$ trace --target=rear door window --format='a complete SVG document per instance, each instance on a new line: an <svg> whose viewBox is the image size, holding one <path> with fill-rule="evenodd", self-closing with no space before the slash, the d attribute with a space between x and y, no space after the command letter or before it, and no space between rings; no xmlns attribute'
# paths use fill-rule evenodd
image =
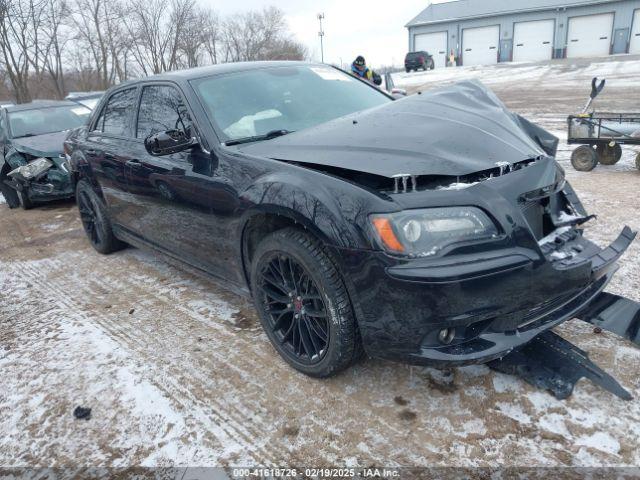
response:
<svg viewBox="0 0 640 480"><path fill-rule="evenodd" d="M132 88L119 91L112 95L103 109L95 125L94 130L103 132L110 135L128 137L132 136L132 119L135 108L136 92L136 88Z"/></svg>
<svg viewBox="0 0 640 480"><path fill-rule="evenodd" d="M189 114L183 101L180 92L174 87L167 85L151 85L143 88L141 99L136 132L136 137L143 139L153 134L170 130L180 130L190 133L191 121Z"/></svg>

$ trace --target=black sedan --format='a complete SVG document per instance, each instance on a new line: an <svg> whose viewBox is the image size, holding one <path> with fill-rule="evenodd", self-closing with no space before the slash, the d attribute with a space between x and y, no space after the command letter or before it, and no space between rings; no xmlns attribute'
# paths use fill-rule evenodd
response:
<svg viewBox="0 0 640 480"><path fill-rule="evenodd" d="M558 139L509 111L482 84L470 82L397 100L361 81L328 66L303 63L277 62L212 66L152 77L110 89L97 107L87 128L77 131L68 141L81 219L91 243L99 252L110 253L129 243L170 255L252 296L267 335L281 356L299 371L322 378L346 368L364 352L373 356L419 364L447 365L486 362L502 356L587 308L606 286L616 269L616 262L634 236L627 228L612 248L602 250L586 239L580 226L590 219L554 158Z"/></svg>

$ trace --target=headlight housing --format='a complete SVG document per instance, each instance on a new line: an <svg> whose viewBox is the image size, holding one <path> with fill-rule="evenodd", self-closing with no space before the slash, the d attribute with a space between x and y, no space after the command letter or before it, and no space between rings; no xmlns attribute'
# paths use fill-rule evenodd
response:
<svg viewBox="0 0 640 480"><path fill-rule="evenodd" d="M20 166L8 173L9 176L13 176L19 174L26 179L31 179L37 177L46 171L53 166L53 162L46 158L36 158L30 162L26 165Z"/></svg>
<svg viewBox="0 0 640 480"><path fill-rule="evenodd" d="M426 257L434 255L447 246L462 242L484 240L497 237L499 233L496 225L480 208L464 206L466 207L445 207L406 211L390 214L372 215L371 220L379 241L385 250L391 253L415 257Z"/></svg>

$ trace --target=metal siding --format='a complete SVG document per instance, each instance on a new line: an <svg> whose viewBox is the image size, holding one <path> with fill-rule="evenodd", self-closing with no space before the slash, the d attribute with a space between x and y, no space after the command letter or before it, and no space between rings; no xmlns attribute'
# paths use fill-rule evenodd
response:
<svg viewBox="0 0 640 480"><path fill-rule="evenodd" d="M554 59L565 56L567 45L567 35L569 18L579 16L615 12L614 25L615 30L626 28L630 31L635 10L640 9L640 0L618 0L604 3L597 3L557 10L558 9L543 10L534 12L526 11L509 14L477 18L453 18L449 21L433 24L408 27L409 37L409 43L412 45L414 35L422 33L433 33L445 30L449 31L448 46L459 57L462 53L462 30L464 29L501 24L501 41L500 61L511 60L511 41L513 37L514 23L529 21L555 19ZM640 20L636 20L633 31L637 32L640 25Z"/></svg>

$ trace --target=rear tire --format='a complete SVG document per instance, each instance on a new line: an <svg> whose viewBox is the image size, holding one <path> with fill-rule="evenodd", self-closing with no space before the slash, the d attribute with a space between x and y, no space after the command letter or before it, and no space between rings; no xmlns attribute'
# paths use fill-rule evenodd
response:
<svg viewBox="0 0 640 480"><path fill-rule="evenodd" d="M360 338L350 300L342 278L321 243L303 231L293 228L287 228L268 235L257 247L251 267L251 282L254 301L264 329L272 344L285 361L298 371L313 377L322 378L334 375L350 366L361 356L362 350Z"/></svg>
<svg viewBox="0 0 640 480"><path fill-rule="evenodd" d="M639 171L640 169L640 152L639 152L636 157L635 161L636 167Z"/></svg>
<svg viewBox="0 0 640 480"><path fill-rule="evenodd" d="M116 238L113 233L106 208L101 198L97 195L88 181L82 178L77 184L76 189L76 200L79 208L81 221L88 238L95 250L103 254L108 254L124 248L126 244Z"/></svg>
<svg viewBox="0 0 640 480"><path fill-rule="evenodd" d="M595 150L591 146L587 145L581 145L574 150L571 156L571 162L574 168L579 171L586 172L593 170L596 166L598 162L598 156Z"/></svg>
<svg viewBox="0 0 640 480"><path fill-rule="evenodd" d="M434 70L435 68L435 63L433 58L432 57L429 61L429 70Z"/></svg>
<svg viewBox="0 0 640 480"><path fill-rule="evenodd" d="M614 165L621 159L622 155L622 149L620 145L616 143L614 147L612 147L608 144L599 144L596 149L598 157L599 162L604 165Z"/></svg>

